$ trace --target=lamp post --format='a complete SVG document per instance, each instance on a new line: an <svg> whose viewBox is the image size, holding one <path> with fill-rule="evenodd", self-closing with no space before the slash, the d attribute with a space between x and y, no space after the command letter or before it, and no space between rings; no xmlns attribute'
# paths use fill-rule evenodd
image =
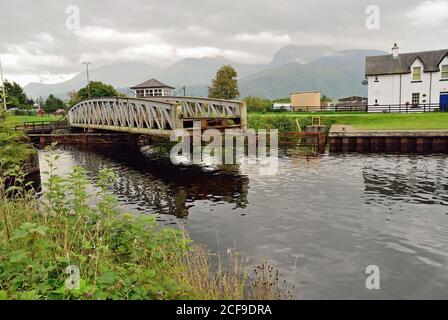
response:
<svg viewBox="0 0 448 320"><path fill-rule="evenodd" d="M0 58L0 75L1 79L2 89L3 100L4 110L7 111L6 98L6 94L4 82L3 78L3 74L1 60Z"/></svg>
<svg viewBox="0 0 448 320"><path fill-rule="evenodd" d="M89 71L89 65L92 63L88 62L84 62L82 63L86 65L87 77L87 84L88 96L90 99L90 86Z"/></svg>

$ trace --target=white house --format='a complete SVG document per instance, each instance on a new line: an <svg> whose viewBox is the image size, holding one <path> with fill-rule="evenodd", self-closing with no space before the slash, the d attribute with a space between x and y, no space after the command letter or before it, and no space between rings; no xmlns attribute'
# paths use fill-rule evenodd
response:
<svg viewBox="0 0 448 320"><path fill-rule="evenodd" d="M144 82L133 87L130 88L135 91L135 96L139 98L151 97L158 96L170 96L172 95L172 91L174 88L159 81L155 79L151 79L149 80Z"/></svg>
<svg viewBox="0 0 448 320"><path fill-rule="evenodd" d="M400 54L396 43L392 49L392 54L388 55L366 57L365 68L365 74L368 85L368 103L370 112L386 112L390 110L393 112L402 112L407 109L414 111L424 111L438 109L441 111L448 111L448 49L440 50Z"/></svg>

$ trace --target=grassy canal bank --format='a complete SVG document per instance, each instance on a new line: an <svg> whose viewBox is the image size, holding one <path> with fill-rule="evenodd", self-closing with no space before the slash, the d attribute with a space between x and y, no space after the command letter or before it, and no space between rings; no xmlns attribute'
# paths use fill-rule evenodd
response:
<svg viewBox="0 0 448 320"><path fill-rule="evenodd" d="M25 122L29 122L50 121L57 121L62 119L64 117L48 114L50 115L46 115L40 116L41 115L29 116L9 115L7 117L5 121L5 123L12 127L23 124Z"/></svg>
<svg viewBox="0 0 448 320"><path fill-rule="evenodd" d="M296 119L304 131L305 126L311 124L312 116L320 116L322 124L326 126L328 131L332 124L338 124L351 125L357 129L384 130L427 130L448 129L448 113L439 113L391 114L353 113L327 113L323 112L315 113L301 113L279 112L262 113L252 112L248 114L249 127L255 129L271 129L276 128L282 131L297 131Z"/></svg>
<svg viewBox="0 0 448 320"><path fill-rule="evenodd" d="M257 267L250 278L246 259L234 250L229 249L225 255L217 256L191 240L182 228L160 227L152 215L135 215L121 211L116 199L110 191L110 186L115 177L112 171L103 169L94 179L92 192L92 180L82 167L74 167L72 172L66 176L56 176L54 162L58 157L57 152L51 152L47 158L49 170L41 174L48 176L44 195L38 198L34 190L25 188L24 173L20 168L23 161L34 151L26 142L22 134L11 130L11 120L1 117L0 125L0 300L11 299L33 300L38 299L205 299L285 299L291 297L290 288L283 287L272 267L265 263ZM11 176L16 183L11 185Z"/></svg>

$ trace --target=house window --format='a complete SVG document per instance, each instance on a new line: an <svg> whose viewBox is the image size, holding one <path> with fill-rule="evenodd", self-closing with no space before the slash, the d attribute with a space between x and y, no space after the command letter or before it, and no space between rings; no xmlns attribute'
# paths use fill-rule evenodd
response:
<svg viewBox="0 0 448 320"><path fill-rule="evenodd" d="M413 76L412 80L415 81L421 81L421 67L414 67L413 70Z"/></svg>
<svg viewBox="0 0 448 320"><path fill-rule="evenodd" d="M448 79L448 65L442 65L442 71L441 78L444 79Z"/></svg>
<svg viewBox="0 0 448 320"><path fill-rule="evenodd" d="M412 93L412 105L415 106L419 105L420 101L420 93Z"/></svg>

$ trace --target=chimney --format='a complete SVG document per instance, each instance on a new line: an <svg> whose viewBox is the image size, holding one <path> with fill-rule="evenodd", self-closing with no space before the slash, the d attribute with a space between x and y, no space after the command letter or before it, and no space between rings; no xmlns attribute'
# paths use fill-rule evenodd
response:
<svg viewBox="0 0 448 320"><path fill-rule="evenodd" d="M393 48L392 49L392 56L395 58L397 58L399 54L399 46L398 48L397 43L395 43Z"/></svg>

